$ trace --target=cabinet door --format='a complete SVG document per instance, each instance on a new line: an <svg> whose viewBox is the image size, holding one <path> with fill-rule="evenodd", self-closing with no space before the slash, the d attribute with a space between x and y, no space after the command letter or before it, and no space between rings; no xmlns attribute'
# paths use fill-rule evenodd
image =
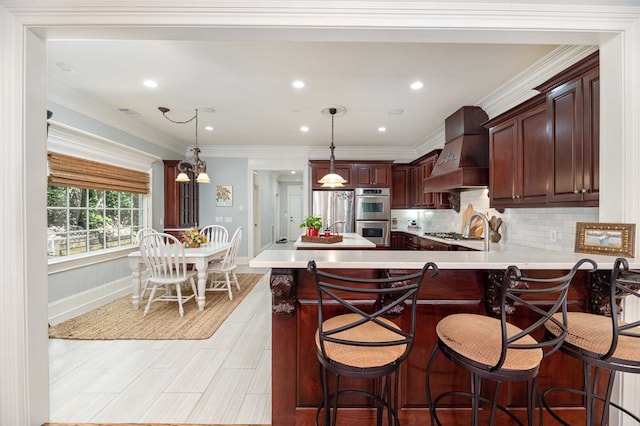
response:
<svg viewBox="0 0 640 426"><path fill-rule="evenodd" d="M318 182L322 177L329 173L330 167L329 161L323 161L325 160L311 163L312 175L312 181L311 183L312 189L328 189L323 187ZM354 187L351 177L351 171L352 167L350 163L335 161L335 168L337 174L347 181L344 185L344 189L353 189Z"/></svg>
<svg viewBox="0 0 640 426"><path fill-rule="evenodd" d="M354 170L356 183L356 187L373 188L379 187L386 188L390 187L391 181L390 175L391 173L391 164L360 164L356 163L354 166Z"/></svg>
<svg viewBox="0 0 640 426"><path fill-rule="evenodd" d="M407 208L411 207L410 200L411 197L410 192L410 176L411 166L398 166L392 166L391 193L391 209L398 209Z"/></svg>
<svg viewBox="0 0 640 426"><path fill-rule="evenodd" d="M424 161L420 164L422 180L420 186L422 189L422 204L421 204L424 208L433 209L437 208L436 202L436 198L435 193L431 192L424 192L424 179L428 178L433 170L438 156L433 156Z"/></svg>
<svg viewBox="0 0 640 426"><path fill-rule="evenodd" d="M578 79L567 83L551 91L548 95L548 104L550 120L549 174L548 197L548 202L578 202L582 200L582 168L583 156L582 152L583 136L583 99L582 80Z"/></svg>
<svg viewBox="0 0 640 426"><path fill-rule="evenodd" d="M391 248L393 249L402 250L406 249L406 234L402 232L391 232Z"/></svg>
<svg viewBox="0 0 640 426"><path fill-rule="evenodd" d="M518 181L516 187L519 188L516 199L521 204L535 204L542 205L546 203L548 179L547 173L543 172L548 168L547 158L549 139L547 127L548 118L546 105L542 104L522 114L517 118L518 130L518 150L519 170L517 174Z"/></svg>
<svg viewBox="0 0 640 426"><path fill-rule="evenodd" d="M490 180L489 187L490 205L493 207L505 207L514 205L516 195L514 186L517 176L517 165L518 161L517 142L517 121L515 118L502 123L498 124L490 129L489 136L490 158Z"/></svg>
<svg viewBox="0 0 640 426"><path fill-rule="evenodd" d="M599 125L600 119L599 114L600 94L599 85L599 69L595 68L586 74L583 79L583 96L584 100L583 105L584 122L583 131L583 151L584 155L583 168L583 200L588 201L599 201L599 151L600 147L599 140Z"/></svg>
<svg viewBox="0 0 640 426"><path fill-rule="evenodd" d="M412 207L423 207L423 199L422 170L420 166L413 166L410 171L410 182L411 204Z"/></svg>
<svg viewBox="0 0 640 426"><path fill-rule="evenodd" d="M164 160L164 228L186 228L193 227L199 224L199 187L192 173L188 173L191 181L186 183L176 182L175 179L178 173L178 160Z"/></svg>

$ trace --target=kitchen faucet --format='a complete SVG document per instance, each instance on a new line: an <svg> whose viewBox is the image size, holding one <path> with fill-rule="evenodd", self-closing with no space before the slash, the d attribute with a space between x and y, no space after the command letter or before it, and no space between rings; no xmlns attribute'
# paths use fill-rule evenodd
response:
<svg viewBox="0 0 640 426"><path fill-rule="evenodd" d="M331 231L334 226L338 224L344 224L347 222L343 220L337 220L339 221L335 221L325 228Z"/></svg>
<svg viewBox="0 0 640 426"><path fill-rule="evenodd" d="M468 238L470 235L471 224L472 224L474 218L477 217L481 218L483 225L484 244L483 251L489 251L489 247L490 241L489 237L490 229L489 222L487 218L484 214L478 212L474 212L474 213L470 215L468 219L463 233L463 237Z"/></svg>

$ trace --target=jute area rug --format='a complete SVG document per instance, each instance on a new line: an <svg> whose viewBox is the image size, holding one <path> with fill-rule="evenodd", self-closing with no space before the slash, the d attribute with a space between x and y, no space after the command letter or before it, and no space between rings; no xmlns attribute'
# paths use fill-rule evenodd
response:
<svg viewBox="0 0 640 426"><path fill-rule="evenodd" d="M252 289L263 275L259 274L237 274L240 290L233 286L233 300L229 300L227 292L207 292L204 311L199 311L194 298L183 304L184 316L180 318L177 302L165 302L159 301L152 303L149 313L143 317L143 312L147 302L146 296L137 311L133 309L130 296L123 297L103 306L49 328L49 338L92 340L197 340L209 338ZM191 294L190 286L184 293Z"/></svg>

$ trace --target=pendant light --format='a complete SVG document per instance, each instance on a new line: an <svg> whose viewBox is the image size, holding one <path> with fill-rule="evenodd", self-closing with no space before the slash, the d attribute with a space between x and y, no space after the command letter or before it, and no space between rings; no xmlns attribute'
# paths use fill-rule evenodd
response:
<svg viewBox="0 0 640 426"><path fill-rule="evenodd" d="M210 183L210 179L207 173L206 161L200 159L199 155L201 151L198 145L198 108L195 109L195 115L190 119L183 121L175 121L166 116L166 113L170 111L169 108L163 107L158 107L158 108L166 119L177 124L185 124L195 120L195 146L191 150L194 154L191 161L185 160L179 162L177 167L180 172L176 178L176 182L191 182L187 172L190 171L196 176L196 181L199 183Z"/></svg>
<svg viewBox="0 0 640 426"><path fill-rule="evenodd" d="M327 111L331 116L331 126L330 165L329 173L324 176L317 182L321 184L321 187L333 188L344 187L344 185L347 181L337 174L335 169L334 142L334 118L338 110L336 107L329 107ZM343 113L346 111L342 108L341 113Z"/></svg>

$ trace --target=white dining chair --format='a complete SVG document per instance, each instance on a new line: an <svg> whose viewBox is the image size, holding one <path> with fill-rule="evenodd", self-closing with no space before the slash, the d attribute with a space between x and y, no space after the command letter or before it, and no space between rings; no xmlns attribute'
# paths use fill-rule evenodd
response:
<svg viewBox="0 0 640 426"><path fill-rule="evenodd" d="M149 227L145 227L140 229L136 234L135 241L139 246L140 241L143 236L159 232L153 228ZM146 293L148 286L149 281L148 277L141 282L140 302L142 301ZM146 274L149 274L148 269Z"/></svg>
<svg viewBox="0 0 640 426"><path fill-rule="evenodd" d="M229 240L228 230L224 226L218 225L208 225L201 229L200 233L206 236L209 242L228 242Z"/></svg>
<svg viewBox="0 0 640 426"><path fill-rule="evenodd" d="M152 286L150 295L144 311L144 317L148 314L151 304L156 301L178 301L179 311L181 318L184 314L183 303L195 297L197 293L194 277L198 271L187 269L184 248L177 238L169 234L161 233L152 233L142 237L139 244L140 252L147 268L150 272L149 282ZM183 298L181 286L186 280L190 282L193 293ZM165 288L165 293L155 296L159 286ZM170 290L171 286L175 286L175 296Z"/></svg>
<svg viewBox="0 0 640 426"><path fill-rule="evenodd" d="M209 286L205 289L208 291L227 291L230 301L233 297L231 287L231 276L238 290L240 290L239 283L235 271L237 267L236 262L236 258L242 236L242 227L239 227L234 233L230 241L230 245L222 259L218 261L214 261L210 263L207 272L211 279Z"/></svg>

